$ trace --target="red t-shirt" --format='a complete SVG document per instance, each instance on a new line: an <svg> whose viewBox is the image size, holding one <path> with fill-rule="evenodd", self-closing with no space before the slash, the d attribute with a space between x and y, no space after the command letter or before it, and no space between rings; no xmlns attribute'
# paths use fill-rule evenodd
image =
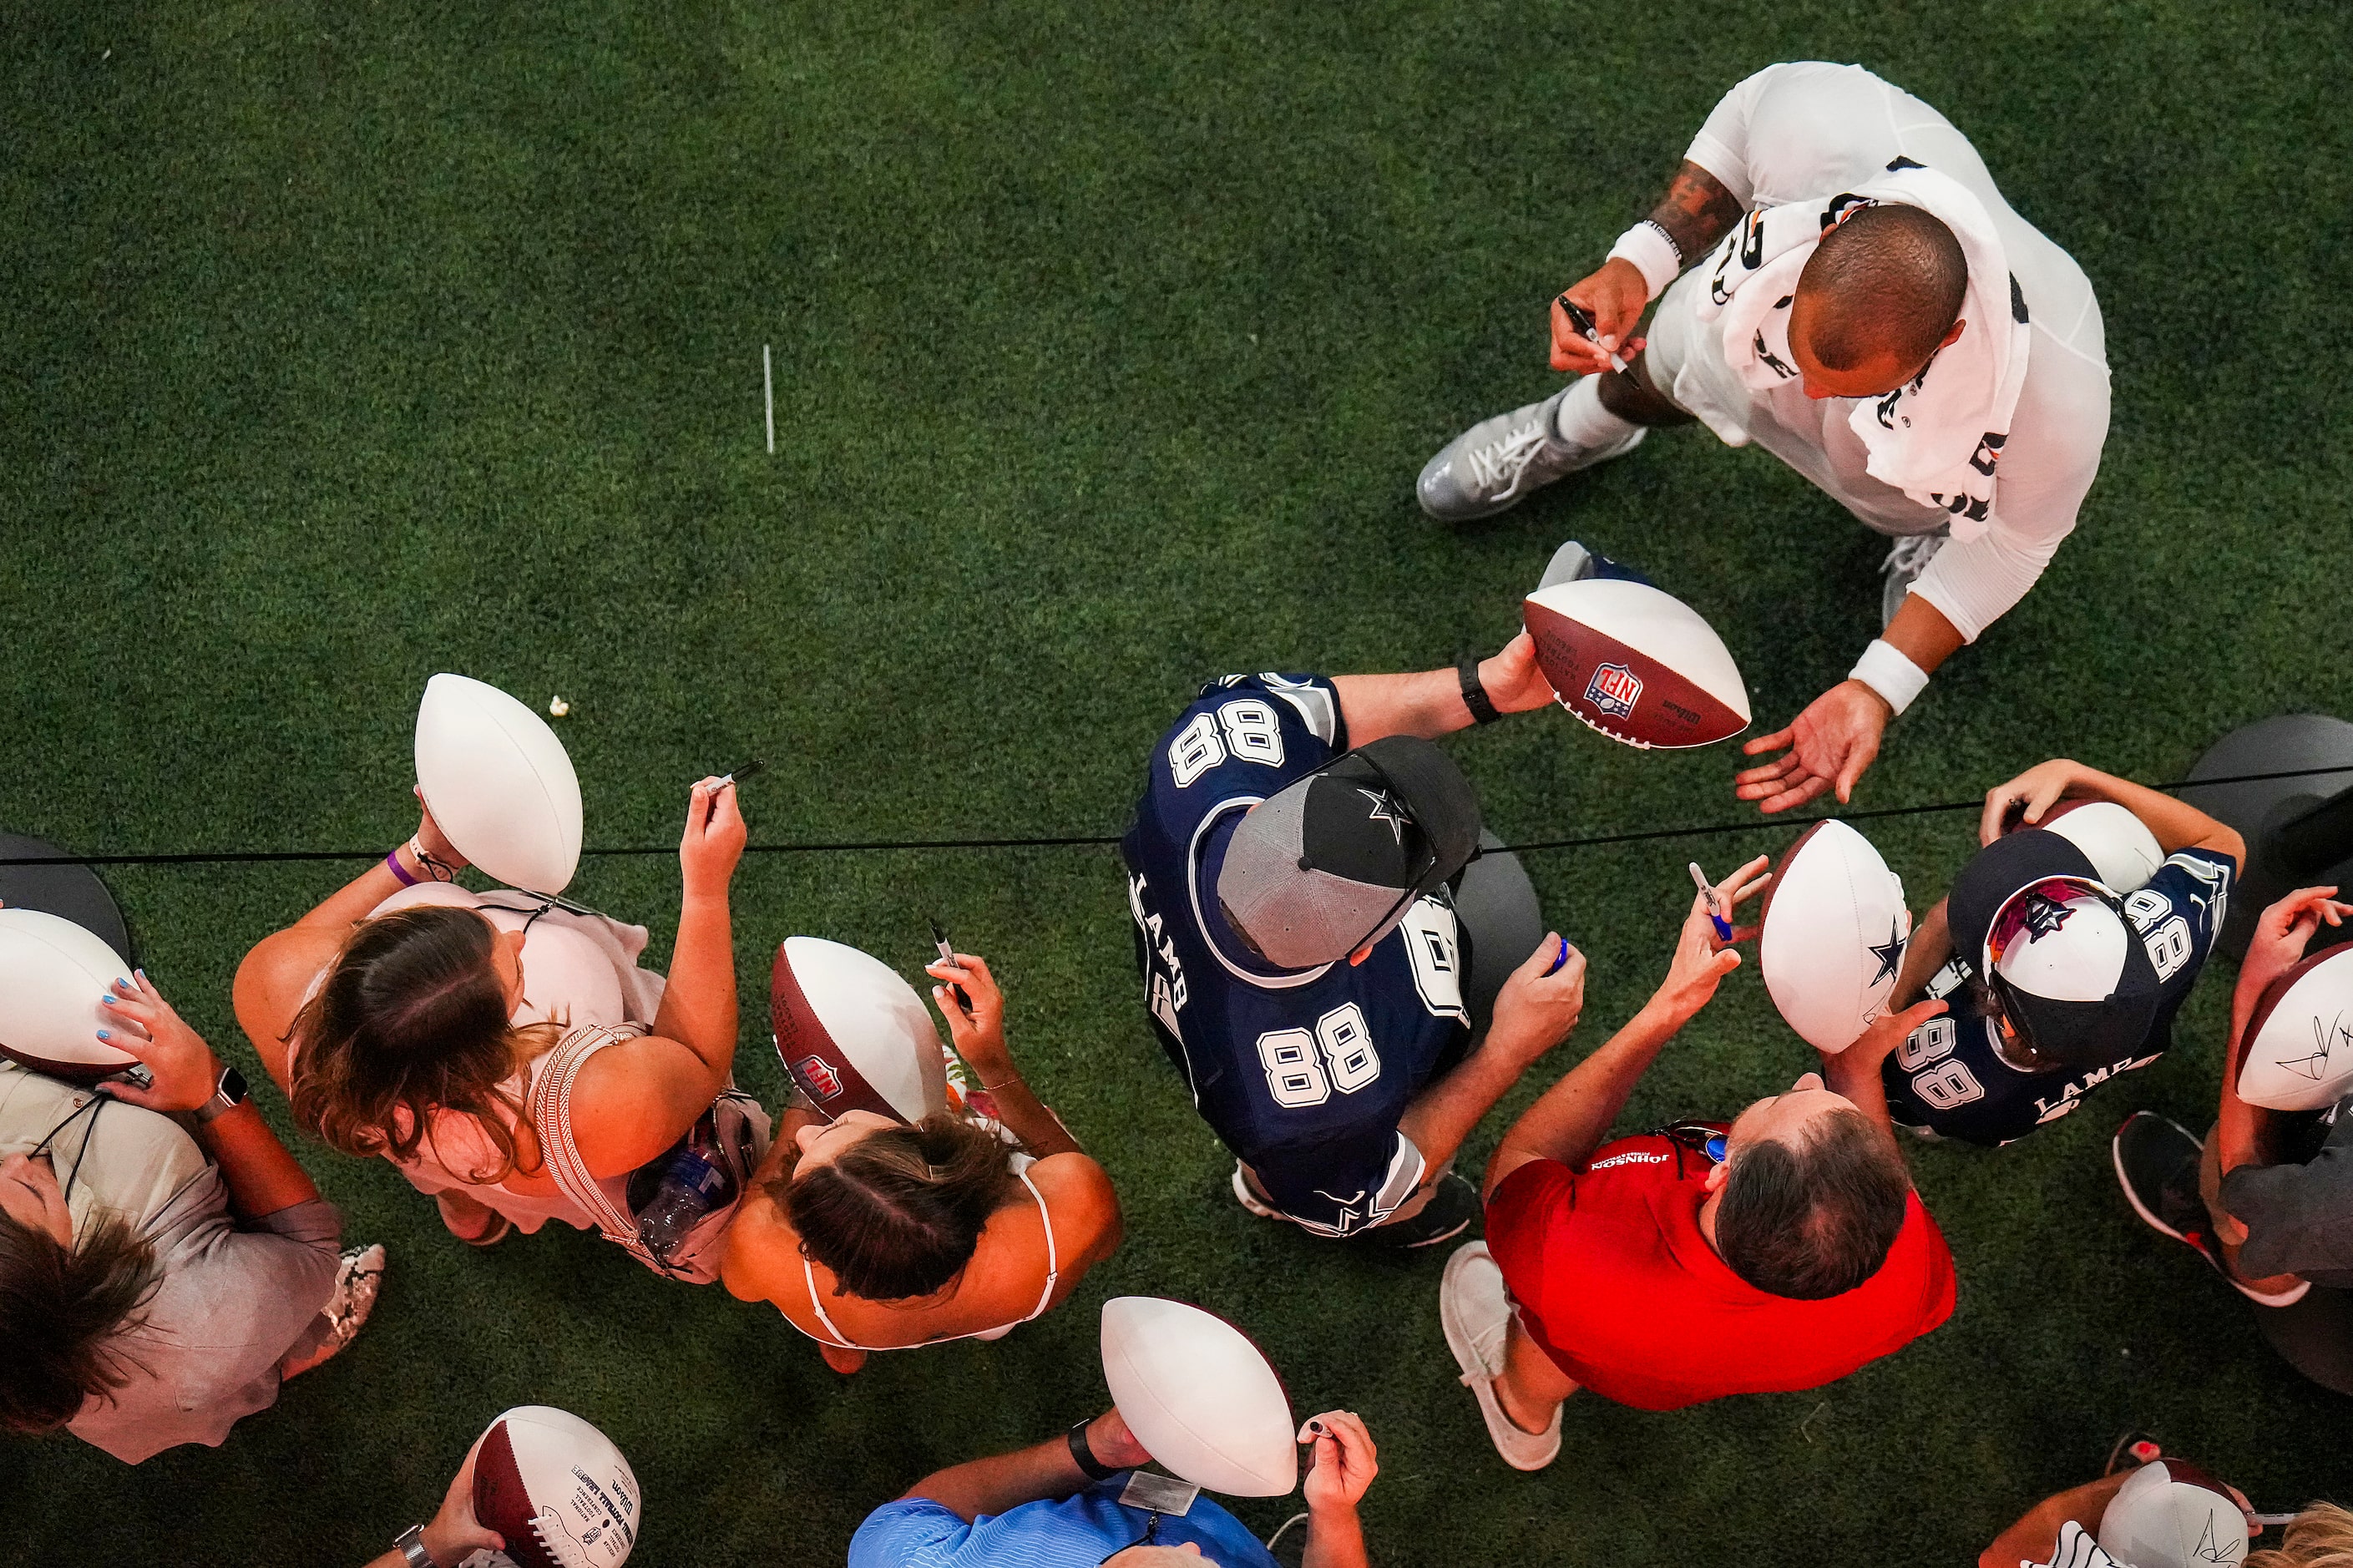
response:
<svg viewBox="0 0 2353 1568"><path fill-rule="evenodd" d="M1529 1333L1569 1377L1606 1397L1639 1408L1665 1411L1734 1394L1800 1391L1837 1380L1943 1323L1956 1304L1956 1279L1949 1248L1915 1193L1887 1260L1864 1284L1832 1299L1802 1300L1773 1296L1742 1280L1715 1251L1697 1222L1713 1162L1662 1135L1647 1134L1607 1143L1580 1172L1541 1159L1519 1167L1496 1188L1486 1210L1485 1237Z"/></svg>

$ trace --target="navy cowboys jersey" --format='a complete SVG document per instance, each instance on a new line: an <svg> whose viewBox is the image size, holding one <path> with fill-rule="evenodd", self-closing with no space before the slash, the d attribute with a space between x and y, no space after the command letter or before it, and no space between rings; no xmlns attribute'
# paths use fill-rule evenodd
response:
<svg viewBox="0 0 2353 1568"><path fill-rule="evenodd" d="M1271 968L1241 946L1218 908L1215 881L1234 829L1249 808L1348 749L1336 692L1324 678L1270 674L1229 677L1208 685L1157 744L1134 825L1121 843L1146 1005L1155 1029L1204 1118L1286 1214L1315 1232L1340 1237L1378 1222L1411 1194L1424 1174L1424 1160L1398 1125L1411 1100L1466 1045L1470 1032L1460 981L1465 961L1454 912L1443 891L1421 899L1357 967L1340 962L1295 972Z"/></svg>
<svg viewBox="0 0 2353 1568"><path fill-rule="evenodd" d="M2192 848L2171 856L2144 886L2124 896L2124 909L2160 978L2159 1000L2149 1032L2137 1048L2116 1061L2088 1068L2021 1069L2000 1055L1999 1019L1970 1015L1967 983L1976 973L1968 956L1957 953L1928 982L1927 995L1951 1000L1956 1009L1915 1029L1882 1066L1891 1118L1914 1131L1991 1147L2012 1142L2041 1125L2073 1112L2087 1091L2116 1076L2153 1064L2171 1044L2171 1024L2211 952L2224 922L2234 868L2229 858Z"/></svg>

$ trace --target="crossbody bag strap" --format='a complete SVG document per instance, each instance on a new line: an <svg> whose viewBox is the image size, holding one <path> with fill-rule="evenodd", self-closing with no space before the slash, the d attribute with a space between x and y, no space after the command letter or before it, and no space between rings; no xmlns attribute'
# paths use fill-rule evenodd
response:
<svg viewBox="0 0 2353 1568"><path fill-rule="evenodd" d="M596 1051L642 1032L633 1026L585 1028L567 1035L543 1063L533 1088L532 1115L543 1160L564 1194L592 1217L607 1238L635 1249L641 1246L633 1218L615 1205L590 1172L577 1147L572 1120L571 1095L580 1068Z"/></svg>

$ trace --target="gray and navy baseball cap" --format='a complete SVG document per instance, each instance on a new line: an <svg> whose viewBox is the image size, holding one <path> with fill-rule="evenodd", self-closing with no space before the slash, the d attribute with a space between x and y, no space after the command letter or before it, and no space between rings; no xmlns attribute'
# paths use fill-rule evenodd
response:
<svg viewBox="0 0 2353 1568"><path fill-rule="evenodd" d="M1218 879L1217 896L1241 933L1268 963L1289 970L1348 959L1356 963L1398 925L1414 901L1459 872L1476 855L1481 822L1476 795L1461 772L1439 747L1418 737L1391 735L1344 754L1256 806L1235 830Z"/></svg>
<svg viewBox="0 0 2353 1568"><path fill-rule="evenodd" d="M2040 1060L2053 1065L2090 1068L2132 1054L2148 1036L2159 1002L2160 978L2117 893L2102 882L2084 852L2059 834L2043 828L2020 828L1982 847L1961 870L1947 899L1947 920L1957 952L1966 954L1992 988L2005 1016Z"/></svg>

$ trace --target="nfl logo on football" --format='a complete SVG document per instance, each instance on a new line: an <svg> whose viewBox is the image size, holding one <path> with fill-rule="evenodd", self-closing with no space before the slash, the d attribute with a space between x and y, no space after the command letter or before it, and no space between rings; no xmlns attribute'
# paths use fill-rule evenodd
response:
<svg viewBox="0 0 2353 1568"><path fill-rule="evenodd" d="M1585 691L1585 700L1604 713L1620 718L1630 717L1642 691L1642 681L1628 666L1613 663L1602 663L1595 670Z"/></svg>
<svg viewBox="0 0 2353 1568"><path fill-rule="evenodd" d="M804 1080L818 1100L827 1100L839 1097L843 1090L840 1079L831 1065L818 1056L809 1056L792 1065L794 1074Z"/></svg>

